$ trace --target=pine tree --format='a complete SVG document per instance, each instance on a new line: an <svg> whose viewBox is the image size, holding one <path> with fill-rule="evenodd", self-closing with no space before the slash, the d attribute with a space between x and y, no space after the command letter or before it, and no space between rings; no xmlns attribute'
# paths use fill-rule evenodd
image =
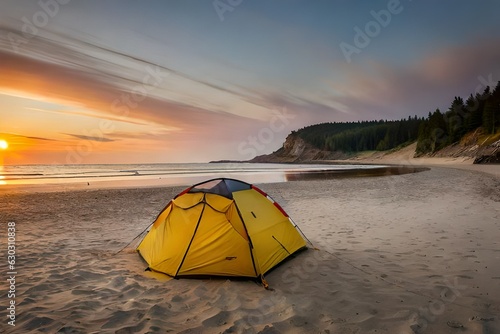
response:
<svg viewBox="0 0 500 334"><path fill-rule="evenodd" d="M432 151L431 136L431 131L429 123L429 121L431 113L429 113L429 117L426 120L422 121L419 127L418 135L418 139L416 149L416 153L419 154L423 154L428 153Z"/></svg>
<svg viewBox="0 0 500 334"><path fill-rule="evenodd" d="M446 146L448 142L447 129L446 123L443 115L438 108L430 117L429 120L430 133L431 147L431 152L434 152Z"/></svg>
<svg viewBox="0 0 500 334"><path fill-rule="evenodd" d="M482 122L482 110L480 110L480 102L478 98L479 94L475 97L471 94L467 100L465 108L466 112L465 124L466 132L474 130L481 126Z"/></svg>
<svg viewBox="0 0 500 334"><path fill-rule="evenodd" d="M498 127L500 127L500 82L499 80L496 86L491 95L493 107L493 126L495 130L494 130L495 132Z"/></svg>
<svg viewBox="0 0 500 334"><path fill-rule="evenodd" d="M444 116L444 119L446 123L447 133L448 137L447 140L447 144L451 144L459 140L466 133L465 124L465 116L466 112L464 102L461 97L455 97L449 109Z"/></svg>
<svg viewBox="0 0 500 334"><path fill-rule="evenodd" d="M485 104L484 110L483 113L483 127L485 131L487 134L491 134L495 133L495 122L496 124L495 115L496 112L494 104L493 99L488 99Z"/></svg>

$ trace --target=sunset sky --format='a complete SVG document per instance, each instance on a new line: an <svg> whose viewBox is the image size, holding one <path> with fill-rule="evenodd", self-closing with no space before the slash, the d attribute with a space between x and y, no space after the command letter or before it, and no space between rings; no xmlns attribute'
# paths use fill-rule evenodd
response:
<svg viewBox="0 0 500 334"><path fill-rule="evenodd" d="M8 150L0 150L0 160L7 164L196 162L224 159L243 160L278 149L290 131L319 122L406 118L411 115L425 116L436 108L447 109L454 96L466 97L500 80L500 1L414 0L389 1L305 0L206 0L147 1L113 0L51 0L29 1L7 0L0 3L0 139L9 142Z"/></svg>

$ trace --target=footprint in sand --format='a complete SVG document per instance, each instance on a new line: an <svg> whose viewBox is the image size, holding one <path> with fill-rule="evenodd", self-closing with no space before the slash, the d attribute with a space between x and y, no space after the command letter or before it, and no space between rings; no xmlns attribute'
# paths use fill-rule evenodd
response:
<svg viewBox="0 0 500 334"><path fill-rule="evenodd" d="M477 256L473 255L466 255L463 257L468 258L477 258Z"/></svg>
<svg viewBox="0 0 500 334"><path fill-rule="evenodd" d="M457 277L465 279L473 279L473 277L466 275L457 275Z"/></svg>
<svg viewBox="0 0 500 334"><path fill-rule="evenodd" d="M39 328L50 324L54 321L52 318L44 317L34 317L31 321L27 322L29 323L23 327L23 329L28 330L34 330Z"/></svg>
<svg viewBox="0 0 500 334"><path fill-rule="evenodd" d="M210 327L217 327L222 326L227 324L230 316L230 313L227 311L220 311L220 312L213 316L207 319L202 322L203 326Z"/></svg>
<svg viewBox="0 0 500 334"><path fill-rule="evenodd" d="M429 275L428 278L440 278L444 277L441 275L436 274L432 275Z"/></svg>
<svg viewBox="0 0 500 334"><path fill-rule="evenodd" d="M173 296L175 297L172 297L171 301L174 302L181 302L183 300L181 296L177 295Z"/></svg>

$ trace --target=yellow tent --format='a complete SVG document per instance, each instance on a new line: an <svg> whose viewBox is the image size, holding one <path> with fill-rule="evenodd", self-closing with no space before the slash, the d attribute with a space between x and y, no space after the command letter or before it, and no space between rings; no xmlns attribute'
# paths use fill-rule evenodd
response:
<svg viewBox="0 0 500 334"><path fill-rule="evenodd" d="M151 228L136 249L148 264L151 270L161 272L174 277L194 275L209 275L253 277L262 279L264 274L296 251L305 247L306 243L298 228L281 207L270 197L256 186L237 180L225 178L219 178L200 183L185 190L168 203L153 223Z"/></svg>

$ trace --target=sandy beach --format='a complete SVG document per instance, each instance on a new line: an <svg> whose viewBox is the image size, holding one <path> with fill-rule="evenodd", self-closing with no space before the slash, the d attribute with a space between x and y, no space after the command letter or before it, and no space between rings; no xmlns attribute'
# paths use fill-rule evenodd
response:
<svg viewBox="0 0 500 334"><path fill-rule="evenodd" d="M250 280L204 279L173 279L143 271L146 265L131 247L120 250L149 225L168 201L185 187L92 190L42 193L3 192L0 211L2 253L6 259L8 221L16 224L16 310L15 327L9 326L6 315L8 285L4 282L0 287L2 318L0 332L5 333L387 333L500 333L500 178L495 175L500 167L495 165L491 173L440 167L417 173L391 176L300 181L259 185L284 207L317 249L310 248L296 255L266 275L270 291Z"/></svg>

